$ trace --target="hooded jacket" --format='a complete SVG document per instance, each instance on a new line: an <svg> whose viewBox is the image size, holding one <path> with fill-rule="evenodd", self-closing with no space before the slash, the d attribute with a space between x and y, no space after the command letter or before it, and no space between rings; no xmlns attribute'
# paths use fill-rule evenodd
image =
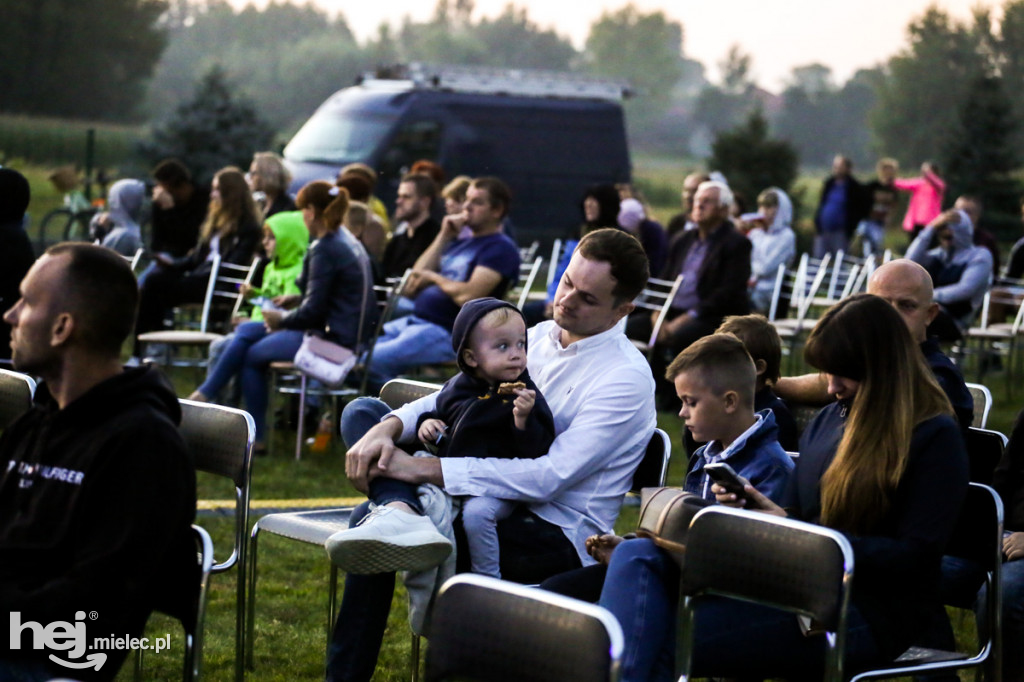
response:
<svg viewBox="0 0 1024 682"><path fill-rule="evenodd" d="M924 228L907 250L905 257L923 266L931 275L934 286L934 298L962 327L969 325L974 313L980 308L992 276L992 255L987 249L973 245L973 225L965 212L956 210L957 220L948 225L954 237L950 249L941 246L928 250L938 227Z"/></svg>
<svg viewBox="0 0 1024 682"><path fill-rule="evenodd" d="M753 229L748 236L752 244L751 257L751 277L758 280L758 286L763 281L773 288L779 264L790 265L796 254L796 239L792 227L793 210L791 200L784 191L774 186L768 189L774 192L778 199L778 209L771 225L764 229Z"/></svg>
<svg viewBox="0 0 1024 682"><path fill-rule="evenodd" d="M489 297L469 301L462 307L453 327L452 342L461 372L445 383L438 395L435 409L420 416L418 425L431 418L441 419L447 426L447 431L438 445L438 457L466 457L535 458L546 454L555 436L554 420L549 406L525 369L517 380L525 383L527 388L536 392L535 403L530 413L524 430L515 429L513 411L515 396L497 395L497 386L475 376L471 368L464 364L462 355L472 331L483 317L491 311L505 307L520 313L516 307L504 301Z"/></svg>
<svg viewBox="0 0 1024 682"><path fill-rule="evenodd" d="M113 226L102 235L98 232L105 226L97 221L99 214L90 222L90 230L100 241L101 245L111 249L125 256L133 256L142 245L139 221L142 211L146 192L144 183L134 179L122 179L113 184L108 192L108 220Z"/></svg>
<svg viewBox="0 0 1024 682"><path fill-rule="evenodd" d="M99 384L60 410L43 383L37 391L35 406L0 436L0 455L5 473L0 478L0 610L20 613L20 623L76 622L76 611L91 614L84 622L89 645L94 637L140 635L150 612L156 607L176 615L188 613L198 585L195 548L190 527L196 510L195 467L177 427L181 415L178 401L167 379L156 369L137 367ZM46 662L48 652L70 661L72 652L31 648L32 632L23 630L21 648L10 648L9 633L0 632L1 657L24 657ZM101 670L75 670L78 680L113 679L127 651L110 650ZM68 675L66 668L54 667L54 675Z"/></svg>
<svg viewBox="0 0 1024 682"><path fill-rule="evenodd" d="M301 273L303 261L309 245L309 234L300 211L287 211L276 213L268 218L265 223L274 234L275 240L274 256L264 269L262 287L253 290L252 295L270 299L282 295L300 295L301 291L296 282ZM262 309L254 304L250 317L253 321L263 320Z"/></svg>

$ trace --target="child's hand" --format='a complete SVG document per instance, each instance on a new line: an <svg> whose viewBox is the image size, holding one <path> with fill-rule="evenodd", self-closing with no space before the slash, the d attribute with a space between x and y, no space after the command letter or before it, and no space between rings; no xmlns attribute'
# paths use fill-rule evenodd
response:
<svg viewBox="0 0 1024 682"><path fill-rule="evenodd" d="M613 534L605 534L603 535L595 535L588 537L585 541L585 548L589 555L595 559L600 564L607 565L615 548L624 540L624 538Z"/></svg>
<svg viewBox="0 0 1024 682"><path fill-rule="evenodd" d="M248 299L254 289L249 283L242 282L239 286L239 291L243 299Z"/></svg>
<svg viewBox="0 0 1024 682"><path fill-rule="evenodd" d="M417 435L422 443L436 444L439 437L447 428L446 424L441 419L432 418L425 420L420 426Z"/></svg>
<svg viewBox="0 0 1024 682"><path fill-rule="evenodd" d="M534 406L536 399L536 391L528 389L519 389L515 391L517 396L513 404L513 414L515 427L519 430L525 430L528 417Z"/></svg>

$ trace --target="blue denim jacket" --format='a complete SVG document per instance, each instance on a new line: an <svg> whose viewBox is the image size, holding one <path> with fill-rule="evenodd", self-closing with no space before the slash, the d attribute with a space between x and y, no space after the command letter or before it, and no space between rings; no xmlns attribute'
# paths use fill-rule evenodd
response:
<svg viewBox="0 0 1024 682"><path fill-rule="evenodd" d="M705 465L714 462L726 462L741 476L747 479L759 491L775 502L781 498L790 474L794 467L794 463L777 441L778 430L774 415L769 408L756 414L757 421L728 447L723 450L719 441L713 441L699 448L690 459L689 471L684 482L684 490L713 501L716 497L710 492L711 481L704 471Z"/></svg>

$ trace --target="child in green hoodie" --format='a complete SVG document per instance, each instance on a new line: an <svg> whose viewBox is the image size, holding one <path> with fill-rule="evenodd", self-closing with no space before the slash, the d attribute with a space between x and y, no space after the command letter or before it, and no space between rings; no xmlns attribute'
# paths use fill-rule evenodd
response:
<svg viewBox="0 0 1024 682"><path fill-rule="evenodd" d="M302 294L296 283L302 268L303 259L309 245L309 233L305 225L301 211L278 212L265 220L263 231L263 246L268 262L263 272L262 286L258 288L243 284L242 295L253 304L248 316L239 316L231 321L234 326L250 321L263 321L262 309L264 305L273 305L273 299L279 296ZM211 344L207 372L208 380L221 354L232 341L233 333ZM215 400L217 395L204 395L204 399Z"/></svg>

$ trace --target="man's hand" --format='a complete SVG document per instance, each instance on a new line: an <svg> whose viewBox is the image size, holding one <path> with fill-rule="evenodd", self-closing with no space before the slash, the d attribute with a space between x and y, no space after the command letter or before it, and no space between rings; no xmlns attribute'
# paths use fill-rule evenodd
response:
<svg viewBox="0 0 1024 682"><path fill-rule="evenodd" d="M595 535L588 537L585 541L585 548L589 555L595 559L600 564L607 565L615 548L624 541L623 537L612 534L605 534L603 535Z"/></svg>
<svg viewBox="0 0 1024 682"><path fill-rule="evenodd" d="M959 212L954 209L950 209L941 213L932 220L926 227L931 228L936 228L958 223L960 219Z"/></svg>
<svg viewBox="0 0 1024 682"><path fill-rule="evenodd" d="M513 412L515 428L521 431L526 429L526 423L536 401L536 392L529 389L517 389L515 392L516 398L513 404Z"/></svg>
<svg viewBox="0 0 1024 682"><path fill-rule="evenodd" d="M660 328L656 341L663 344L668 343L670 340L682 327L693 319L692 313L684 313L671 320L665 321Z"/></svg>
<svg viewBox="0 0 1024 682"><path fill-rule="evenodd" d="M440 436L446 429L447 425L440 419L433 418L424 420L419 429L417 435L420 441L426 444L436 444Z"/></svg>
<svg viewBox="0 0 1024 682"><path fill-rule="evenodd" d="M370 469L369 478L373 478L379 475L385 475L389 478L415 484L430 483L442 487L444 484L441 466L441 460L435 457L415 457L394 446L390 451L382 455Z"/></svg>
<svg viewBox="0 0 1024 682"><path fill-rule="evenodd" d="M467 212L463 211L457 214L450 214L445 216L442 222L441 229L439 233L439 237L447 241L457 238L462 229L466 224L468 217Z"/></svg>
<svg viewBox="0 0 1024 682"><path fill-rule="evenodd" d="M152 203L158 206L160 209L167 210L174 206L174 198L164 187L158 184L154 187L152 195Z"/></svg>
<svg viewBox="0 0 1024 682"><path fill-rule="evenodd" d="M1003 552L1007 560L1011 561L1024 558L1024 532L1013 532L1003 540Z"/></svg>
<svg viewBox="0 0 1024 682"><path fill-rule="evenodd" d="M373 427L358 441L349 448L346 454L345 471L347 476L357 490L366 494L368 490L369 473L372 467L380 458L385 456L390 457L393 452L397 450L394 440L402 433L402 423L397 417L390 417Z"/></svg>
<svg viewBox="0 0 1024 682"><path fill-rule="evenodd" d="M406 296L413 297L428 286L436 282L438 275L439 274L430 270L416 269L409 273L409 276L406 281L406 285L403 291Z"/></svg>

